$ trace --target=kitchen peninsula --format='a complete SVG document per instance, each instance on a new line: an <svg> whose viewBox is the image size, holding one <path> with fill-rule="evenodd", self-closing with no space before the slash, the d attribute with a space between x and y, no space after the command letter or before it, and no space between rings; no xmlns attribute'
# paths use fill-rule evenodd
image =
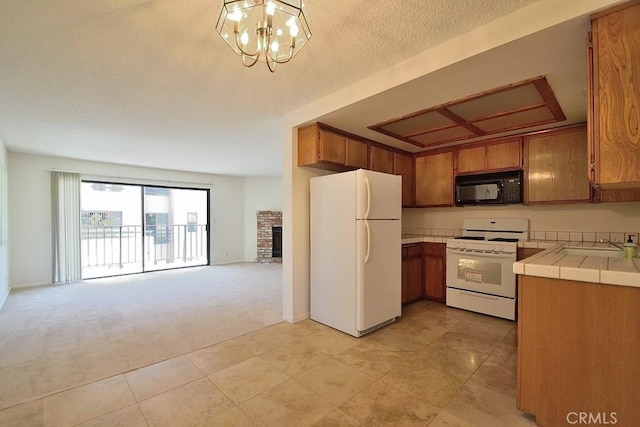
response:
<svg viewBox="0 0 640 427"><path fill-rule="evenodd" d="M599 420L599 424L637 425L640 415L637 397L640 392L640 364L637 359L640 349L640 259L622 259L622 251L605 243L575 243L563 242L527 259L514 264L514 271L519 276L517 405L520 410L536 416L536 424L542 426L569 425L572 414L585 413Z"/></svg>

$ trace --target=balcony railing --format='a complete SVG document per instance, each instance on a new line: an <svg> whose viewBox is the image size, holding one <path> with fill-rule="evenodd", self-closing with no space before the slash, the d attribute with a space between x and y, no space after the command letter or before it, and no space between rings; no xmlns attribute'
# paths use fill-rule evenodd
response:
<svg viewBox="0 0 640 427"><path fill-rule="evenodd" d="M135 272L172 268L193 265L203 265L207 263L208 244L207 239L207 226L192 224L173 224L169 225L125 225L119 226L81 225L81 256L83 272L83 278L100 277Z"/></svg>

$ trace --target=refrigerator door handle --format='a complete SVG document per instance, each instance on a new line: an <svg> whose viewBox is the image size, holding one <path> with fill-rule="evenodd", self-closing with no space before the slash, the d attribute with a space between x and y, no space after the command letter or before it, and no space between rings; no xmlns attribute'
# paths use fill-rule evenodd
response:
<svg viewBox="0 0 640 427"><path fill-rule="evenodd" d="M367 176L365 174L364 176L364 182L366 186L367 192L367 204L366 211L364 217L365 220L368 219L369 214L370 210L371 194L371 189L370 182Z"/></svg>
<svg viewBox="0 0 640 427"><path fill-rule="evenodd" d="M366 229L367 235L367 248L364 260L365 265L368 261L370 256L370 244L371 240L370 229L368 222L365 219L364 224Z"/></svg>

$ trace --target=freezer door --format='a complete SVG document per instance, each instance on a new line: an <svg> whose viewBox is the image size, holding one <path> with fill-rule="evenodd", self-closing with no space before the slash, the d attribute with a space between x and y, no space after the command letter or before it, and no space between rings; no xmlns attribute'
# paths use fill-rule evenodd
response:
<svg viewBox="0 0 640 427"><path fill-rule="evenodd" d="M401 312L401 226L399 220L357 220L357 244L356 325L357 331L363 331L400 316Z"/></svg>
<svg viewBox="0 0 640 427"><path fill-rule="evenodd" d="M397 175L393 175L360 169L356 171L357 201L357 219L400 219L402 206L402 185L401 176Z"/></svg>

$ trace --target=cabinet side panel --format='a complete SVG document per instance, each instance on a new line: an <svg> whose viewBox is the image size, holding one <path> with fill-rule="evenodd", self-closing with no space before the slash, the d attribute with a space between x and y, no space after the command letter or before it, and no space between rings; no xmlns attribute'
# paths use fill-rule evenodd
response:
<svg viewBox="0 0 640 427"><path fill-rule="evenodd" d="M318 161L318 129L316 125L313 125L298 129L298 166L312 165Z"/></svg>

